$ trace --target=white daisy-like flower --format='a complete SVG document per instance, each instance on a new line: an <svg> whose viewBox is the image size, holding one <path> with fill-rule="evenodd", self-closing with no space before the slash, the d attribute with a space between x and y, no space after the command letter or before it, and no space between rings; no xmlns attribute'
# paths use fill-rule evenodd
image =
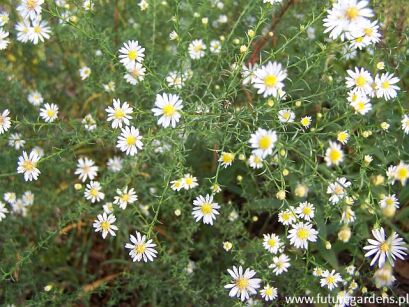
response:
<svg viewBox="0 0 409 307"><path fill-rule="evenodd" d="M266 157L271 154L277 141L277 134L275 131L271 130L266 130L262 128L258 128L256 132L252 134L249 141L250 145L253 149L253 154L254 154L258 155L264 159Z"/></svg>
<svg viewBox="0 0 409 307"><path fill-rule="evenodd" d="M123 167L123 161L120 157L116 156L112 157L113 158L108 159L107 164L107 168L112 172L116 173L121 171Z"/></svg>
<svg viewBox="0 0 409 307"><path fill-rule="evenodd" d="M351 36L350 32L354 29L358 27L362 26L363 23L367 22L367 18L373 16L373 12L370 8L366 8L370 1L365 0L361 1L357 0L337 0L333 5L333 7L326 12L328 12L327 16L324 20L324 26L325 28L324 33L329 33L329 37L332 39L336 39L340 37L342 41L346 38L350 38Z"/></svg>
<svg viewBox="0 0 409 307"><path fill-rule="evenodd" d="M263 167L263 159L260 155L256 154L251 154L248 160L248 164L249 164L251 168L255 169L259 169Z"/></svg>
<svg viewBox="0 0 409 307"><path fill-rule="evenodd" d="M245 64L243 64L241 74L243 79L242 84L245 85L252 84L255 77L255 72L258 68L258 65L256 64L253 65L249 63L247 67Z"/></svg>
<svg viewBox="0 0 409 307"><path fill-rule="evenodd" d="M24 20L22 21L17 23L15 27L15 28L17 32L17 40L23 43L27 43L30 40L31 26L28 20Z"/></svg>
<svg viewBox="0 0 409 307"><path fill-rule="evenodd" d="M185 74L180 73L175 71L171 71L166 77L166 81L169 87L172 87L177 89L181 89L184 85L186 78Z"/></svg>
<svg viewBox="0 0 409 307"><path fill-rule="evenodd" d="M158 94L156 95L155 106L152 110L155 116L160 117L158 120L158 124L166 128L170 126L174 129L179 121L181 116L180 112L183 107L182 101L179 96L175 94L171 94L163 93L162 95Z"/></svg>
<svg viewBox="0 0 409 307"><path fill-rule="evenodd" d="M303 202L296 208L295 212L298 216L298 217L303 219L307 221L310 221L314 216L315 209L314 205L308 202Z"/></svg>
<svg viewBox="0 0 409 307"><path fill-rule="evenodd" d="M50 122L50 123L56 120L58 116L58 113L59 109L57 105L52 103L51 104L47 103L45 103L43 108L40 109L40 117L46 122Z"/></svg>
<svg viewBox="0 0 409 307"><path fill-rule="evenodd" d="M94 8L94 2L91 0L84 0L83 2L83 6L84 10L88 11L92 11Z"/></svg>
<svg viewBox="0 0 409 307"><path fill-rule="evenodd" d="M112 213L114 211L114 207L112 202L106 202L103 206L103 211L108 214Z"/></svg>
<svg viewBox="0 0 409 307"><path fill-rule="evenodd" d="M17 200L16 194L13 192L6 192L3 197L4 201L11 205Z"/></svg>
<svg viewBox="0 0 409 307"><path fill-rule="evenodd" d="M129 125L130 121L129 120L133 117L129 114L132 114L133 110L133 108L129 106L128 102L124 102L121 106L121 103L119 99L113 99L113 106L110 106L104 110L108 113L107 121L109 122L112 121L112 125L111 123L112 128L122 128L122 125Z"/></svg>
<svg viewBox="0 0 409 307"><path fill-rule="evenodd" d="M313 276L318 277L320 277L323 273L323 272L322 268L318 267L315 267L313 270Z"/></svg>
<svg viewBox="0 0 409 307"><path fill-rule="evenodd" d="M210 52L215 54L219 54L221 50L221 44L219 40L212 40L210 43Z"/></svg>
<svg viewBox="0 0 409 307"><path fill-rule="evenodd" d="M4 203L0 201L0 220L1 222L4 218L5 219L7 213L9 212Z"/></svg>
<svg viewBox="0 0 409 307"><path fill-rule="evenodd" d="M29 206L33 205L34 201L34 195L31 191L27 191L23 193L22 197L22 201L25 206Z"/></svg>
<svg viewBox="0 0 409 307"><path fill-rule="evenodd" d="M280 250L283 245L280 238L276 234L272 233L273 234L263 234L263 247L268 251L271 253L276 254Z"/></svg>
<svg viewBox="0 0 409 307"><path fill-rule="evenodd" d="M27 141L23 140L21 134L17 133L12 133L14 134L10 134L8 141L9 146L13 147L17 150L19 150L21 148L23 148L26 142Z"/></svg>
<svg viewBox="0 0 409 307"><path fill-rule="evenodd" d="M24 19L31 18L29 19L34 20L38 18L41 14L42 10L41 6L44 2L44 0L22 0L20 5L16 8L21 17Z"/></svg>
<svg viewBox="0 0 409 307"><path fill-rule="evenodd" d="M191 58L191 59L196 60L204 57L205 55L206 46L203 41L202 39L198 39L194 40L189 44L188 51Z"/></svg>
<svg viewBox="0 0 409 307"><path fill-rule="evenodd" d="M409 134L409 115L405 114L404 114L401 120L401 124L402 130L403 130L405 134Z"/></svg>
<svg viewBox="0 0 409 307"><path fill-rule="evenodd" d="M4 31L1 27L0 30L0 50L2 50L6 49L10 41L9 40L7 37L9 36L9 32Z"/></svg>
<svg viewBox="0 0 409 307"><path fill-rule="evenodd" d="M115 224L116 219L114 215L113 214L107 215L107 213L103 211L103 214L99 214L93 224L94 229L95 227L95 232L102 232L102 237L105 239L108 234L108 233L113 236L116 236L115 231L119 230L118 229L117 226L113 225L114 222Z"/></svg>
<svg viewBox="0 0 409 307"><path fill-rule="evenodd" d="M342 178L336 178L335 182L330 183L327 189L327 194L331 194L331 196L329 200L332 204L337 204L347 196L347 188L351 187L351 182L347 181L348 180L344 177L340 177Z"/></svg>
<svg viewBox="0 0 409 307"><path fill-rule="evenodd" d="M41 94L37 91L34 91L30 92L27 98L29 102L30 103L35 106L37 106L41 105L44 101L44 100Z"/></svg>
<svg viewBox="0 0 409 307"><path fill-rule="evenodd" d="M202 196L198 196L193 202L193 209L192 214L196 221L198 223L201 219L204 224L208 224L213 225L213 221L216 219L216 215L219 215L219 211L220 207L217 203L213 202L213 196L208 194L204 197Z"/></svg>
<svg viewBox="0 0 409 307"><path fill-rule="evenodd" d="M294 122L295 117L295 113L292 111L288 109L283 109L285 110L280 110L278 113L278 118L280 122L285 123L289 123Z"/></svg>
<svg viewBox="0 0 409 307"><path fill-rule="evenodd" d="M142 62L144 58L144 53L145 49L140 46L138 41L130 40L129 41L124 43L122 47L119 50L120 56L119 54L120 61L125 67L126 69L130 70L136 67L136 64Z"/></svg>
<svg viewBox="0 0 409 307"><path fill-rule="evenodd" d="M362 23L361 27L352 30L352 34L353 38L351 42L351 47L354 48L361 49L366 47L370 45L378 43L380 41L381 35L379 31L379 25L377 24L377 20L373 21L367 20L366 22Z"/></svg>
<svg viewBox="0 0 409 307"><path fill-rule="evenodd" d="M107 93L111 93L115 92L116 86L116 85L114 81L110 81L106 84L104 84L102 85L104 89Z"/></svg>
<svg viewBox="0 0 409 307"><path fill-rule="evenodd" d="M257 273L249 268L248 268L243 272L242 266L237 267L233 265L233 268L227 270L230 275L233 279L231 283L224 286L225 289L230 289L229 296L232 297L237 297L244 301L250 298L251 295L257 294L257 289L260 287L261 279L253 278Z"/></svg>
<svg viewBox="0 0 409 307"><path fill-rule="evenodd" d="M0 27L2 27L8 23L9 21L9 14L6 12L0 12Z"/></svg>
<svg viewBox="0 0 409 307"><path fill-rule="evenodd" d="M341 146L337 143L330 141L329 142L329 148L327 148L325 158L326 163L329 167L333 165L337 166L342 162L344 161L344 153L341 148Z"/></svg>
<svg viewBox="0 0 409 307"><path fill-rule="evenodd" d="M387 101L396 97L397 95L397 91L401 89L396 85L394 85L400 81L399 77L395 77L392 73L382 73L379 77L377 74L375 78L375 82L376 88L375 89L377 98L383 98Z"/></svg>
<svg viewBox="0 0 409 307"><path fill-rule="evenodd" d="M37 167L37 163L38 163L40 159L36 152L33 151L32 150L28 156L26 151L23 151L22 156L19 157L18 162L17 172L19 173L23 173L25 181L28 181L37 180L40 173L40 171Z"/></svg>
<svg viewBox="0 0 409 307"><path fill-rule="evenodd" d="M143 65L139 63L135 63L133 67L127 70L127 72L124 76L124 78L129 84L134 85L135 85L144 80L146 71L146 68L142 66Z"/></svg>
<svg viewBox="0 0 409 307"><path fill-rule="evenodd" d="M178 180L174 180L170 182L171 186L171 189L175 191L179 191L183 188L183 184L181 179L176 179Z"/></svg>
<svg viewBox="0 0 409 307"><path fill-rule="evenodd" d="M276 299L278 295L278 293L277 288L273 287L268 284L260 291L260 293L262 297L265 301L272 301Z"/></svg>
<svg viewBox="0 0 409 307"><path fill-rule="evenodd" d="M102 188L99 182L97 181L89 181L91 182L86 185L85 193L84 191L84 196L87 200L91 200L92 203L98 202L104 199L105 198L105 194L101 191Z"/></svg>
<svg viewBox="0 0 409 307"><path fill-rule="evenodd" d="M197 178L193 176L190 174L185 174L183 178L181 179L182 185L185 190L188 190L196 187L200 184L197 183Z"/></svg>
<svg viewBox="0 0 409 307"><path fill-rule="evenodd" d="M379 204L381 208L392 207L399 208L399 203L398 199L397 199L395 194L391 194L393 195L385 195L379 202Z"/></svg>
<svg viewBox="0 0 409 307"><path fill-rule="evenodd" d="M283 81L287 78L287 73L285 69L283 69L281 64L276 62L268 62L267 65L264 65L255 71L255 76L252 83L254 87L258 90L257 94L263 94L263 97L273 96L277 97L279 96L278 91L283 89L284 85Z"/></svg>
<svg viewBox="0 0 409 307"><path fill-rule="evenodd" d="M308 242L316 242L318 233L313 227L310 223L299 222L299 223L294 224L293 223L292 228L289 232L288 239L290 239L290 243L296 247L299 248L307 249L308 247Z"/></svg>
<svg viewBox="0 0 409 307"><path fill-rule="evenodd" d="M394 182L396 180L400 181L403 187L404 186L406 185L406 182L409 178L409 165L401 161L397 166L391 167L387 170L389 171L388 177L392 177L392 182Z"/></svg>
<svg viewBox="0 0 409 307"><path fill-rule="evenodd" d="M310 126L312 122L312 120L311 116L305 116L301 118L300 123L304 129L308 129Z"/></svg>
<svg viewBox="0 0 409 307"><path fill-rule="evenodd" d="M31 41L34 45L38 44L39 41L44 42L44 41L49 39L50 37L51 30L46 21L39 19L33 20L32 27L29 28L28 36Z"/></svg>
<svg viewBox="0 0 409 307"><path fill-rule="evenodd" d="M362 68L355 67L355 70L347 70L348 77L347 75L346 80L346 86L355 90L360 94L366 95L370 95L374 90L372 86L373 80L370 73L366 70Z"/></svg>
<svg viewBox="0 0 409 307"><path fill-rule="evenodd" d="M226 152L222 152L218 160L218 162L221 162L221 165L225 168L226 168L232 164L235 158L235 154L234 153Z"/></svg>
<svg viewBox="0 0 409 307"><path fill-rule="evenodd" d="M356 218L355 213L352 209L352 207L350 206L345 206L342 212L341 217L341 222L347 224L349 224L355 221Z"/></svg>
<svg viewBox="0 0 409 307"><path fill-rule="evenodd" d="M269 265L269 267L271 270L272 268L275 275L279 275L283 273L283 272L287 272L289 267L291 266L290 262L290 258L285 254L281 254L280 256L274 256L273 259L273 263Z"/></svg>
<svg viewBox="0 0 409 307"><path fill-rule="evenodd" d="M2 134L9 130L9 129L11 126L11 121L10 116L9 118L10 113L8 109L6 109L1 113L0 114L0 134Z"/></svg>
<svg viewBox="0 0 409 307"><path fill-rule="evenodd" d="M356 100L350 103L350 104L353 108L357 114L365 115L367 113L372 109L372 105L367 97L363 95L360 95Z"/></svg>
<svg viewBox="0 0 409 307"><path fill-rule="evenodd" d="M153 242L151 239L147 240L146 236L141 234L140 232L136 231L136 237L130 234L130 239L131 243L126 243L125 248L130 249L129 255L130 255L134 262L138 261L139 262L143 260L144 262L153 261L156 256L157 258L157 251L155 250L156 244L152 243Z"/></svg>
<svg viewBox="0 0 409 307"><path fill-rule="evenodd" d="M393 275L393 270L391 266L387 264L386 264L381 268L376 270L374 274L374 277L375 283L378 288L391 286L395 281L396 279Z"/></svg>
<svg viewBox="0 0 409 307"><path fill-rule="evenodd" d="M127 126L123 128L122 127L120 136L118 138L116 147L127 154L133 156L138 153L137 152L143 148L143 143L141 142L142 136L139 134L139 130L132 126L130 127Z"/></svg>
<svg viewBox="0 0 409 307"><path fill-rule="evenodd" d="M118 205L121 209L125 210L128 204L132 204L138 200L138 196L136 194L134 190L134 188L128 189L127 185L123 190L119 189L116 190L117 196L114 197L114 201L113 203Z"/></svg>
<svg viewBox="0 0 409 307"><path fill-rule="evenodd" d="M77 168L75 172L76 175L79 175L79 179L83 182L84 182L88 179L92 180L97 176L98 168L93 160L86 157L78 159L77 165Z"/></svg>
<svg viewBox="0 0 409 307"><path fill-rule="evenodd" d="M341 144L345 145L348 141L350 137L349 132L346 130L338 132L337 137L337 142L338 140Z"/></svg>
<svg viewBox="0 0 409 307"><path fill-rule="evenodd" d="M403 260L405 257L407 248L404 247L405 243L402 238L399 237L395 231L389 238L385 239L385 232L382 227L379 229L373 229L372 234L375 239L368 239L368 245L363 248L364 250L368 251L364 256L369 258L373 256L373 258L370 264L372 266L378 261L379 268L383 267L387 260L392 267L394 265L394 261L398 258Z"/></svg>
<svg viewBox="0 0 409 307"><path fill-rule="evenodd" d="M278 215L278 219L280 223L281 223L285 226L290 225L296 221L296 216L295 211L293 207L290 207L290 208L280 212Z"/></svg>
<svg viewBox="0 0 409 307"><path fill-rule="evenodd" d="M321 275L321 277L320 281L321 287L327 287L330 291L337 287L339 282L342 282L342 278L340 274L335 272L333 269L331 273L329 270L325 270Z"/></svg>
<svg viewBox="0 0 409 307"><path fill-rule="evenodd" d="M91 69L89 67L85 66L84 66L80 68L79 72L81 79L81 80L85 80L89 77L91 73Z"/></svg>

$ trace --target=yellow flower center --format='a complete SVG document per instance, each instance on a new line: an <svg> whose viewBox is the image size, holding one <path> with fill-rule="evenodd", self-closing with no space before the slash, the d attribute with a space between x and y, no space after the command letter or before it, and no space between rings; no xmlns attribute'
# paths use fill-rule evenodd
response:
<svg viewBox="0 0 409 307"><path fill-rule="evenodd" d="M396 176L399 180L403 180L407 179L407 178L409 174L408 169L404 167L400 167L400 169L399 167L396 173Z"/></svg>
<svg viewBox="0 0 409 307"><path fill-rule="evenodd" d="M244 278L245 277L241 277L237 279L235 283L238 288L242 291L246 289L249 285L249 283L248 279Z"/></svg>
<svg viewBox="0 0 409 307"><path fill-rule="evenodd" d="M36 27L35 25L33 29L34 31L34 32L38 34L39 33L41 33L41 29L40 26L36 25Z"/></svg>
<svg viewBox="0 0 409 307"><path fill-rule="evenodd" d="M335 194L340 195L338 194L343 194L344 192L344 190L342 186L337 184L338 185L336 185L334 190Z"/></svg>
<svg viewBox="0 0 409 307"><path fill-rule="evenodd" d="M130 135L131 136L128 136L126 140L127 140L127 144L130 145L135 145L136 141L136 138L134 136Z"/></svg>
<svg viewBox="0 0 409 307"><path fill-rule="evenodd" d="M234 159L234 155L230 153L223 153L222 158L223 162L227 164L232 162Z"/></svg>
<svg viewBox="0 0 409 307"><path fill-rule="evenodd" d="M31 171L35 168L36 164L33 162L29 160L27 160L23 162L22 167L27 171Z"/></svg>
<svg viewBox="0 0 409 307"><path fill-rule="evenodd" d="M262 136L259 140L259 145L260 149L265 150L269 149L269 148L271 145L272 141L270 136L266 135L264 136Z"/></svg>
<svg viewBox="0 0 409 307"><path fill-rule="evenodd" d="M145 244L140 244L136 245L134 249L137 254L143 254L145 252L146 248Z"/></svg>
<svg viewBox="0 0 409 307"><path fill-rule="evenodd" d="M356 110L358 111L362 111L361 112L365 109L365 103L362 101L358 101L360 102L357 102L356 106Z"/></svg>
<svg viewBox="0 0 409 307"><path fill-rule="evenodd" d="M37 0L28 0L27 3L27 8L30 10L34 10L36 8L37 4Z"/></svg>
<svg viewBox="0 0 409 307"><path fill-rule="evenodd" d="M331 149L329 154L329 158L331 162L336 162L340 160L341 158L341 151L340 151L336 149Z"/></svg>
<svg viewBox="0 0 409 307"><path fill-rule="evenodd" d="M310 123L310 122L309 118L304 118L301 120L301 124L304 126L308 126Z"/></svg>
<svg viewBox="0 0 409 307"><path fill-rule="evenodd" d="M212 210L212 205L210 203L206 202L207 203L203 203L201 207L201 212L205 215L211 214Z"/></svg>
<svg viewBox="0 0 409 307"><path fill-rule="evenodd" d="M165 104L167 105L163 106L163 114L168 117L169 117L173 116L176 112L176 108L171 104Z"/></svg>
<svg viewBox="0 0 409 307"><path fill-rule="evenodd" d="M186 179L185 177L185 182L187 185L191 185L193 183L193 179L191 177L187 177Z"/></svg>
<svg viewBox="0 0 409 307"><path fill-rule="evenodd" d="M265 290L265 294L268 296L272 296L273 292L273 289L272 288L268 288Z"/></svg>
<svg viewBox="0 0 409 307"><path fill-rule="evenodd" d="M385 242L381 244L380 247L380 251L385 252L383 253L387 253L390 249L389 243Z"/></svg>
<svg viewBox="0 0 409 307"><path fill-rule="evenodd" d="M304 207L303 210L303 214L308 216L309 215L310 215L312 211L310 207Z"/></svg>
<svg viewBox="0 0 409 307"><path fill-rule="evenodd" d="M327 284L334 284L335 280L335 277L331 275L332 276L328 276L326 280L327 280Z"/></svg>
<svg viewBox="0 0 409 307"><path fill-rule="evenodd" d="M308 229L302 228L300 229L298 229L297 233L297 237L302 240L307 240L309 236L309 234L310 234Z"/></svg>
<svg viewBox="0 0 409 307"><path fill-rule="evenodd" d="M355 39L356 42L361 43L363 41L363 37L359 37Z"/></svg>
<svg viewBox="0 0 409 307"><path fill-rule="evenodd" d="M120 201L127 202L129 201L129 195L127 194L123 194L125 195L122 195L120 199L122 200Z"/></svg>
<svg viewBox="0 0 409 307"><path fill-rule="evenodd" d="M362 87L366 84L366 80L364 76L358 76L355 80L356 86L361 87Z"/></svg>
<svg viewBox="0 0 409 307"><path fill-rule="evenodd" d="M128 52L128 58L133 61L136 60L137 56L138 56L138 52L136 50L132 50Z"/></svg>
<svg viewBox="0 0 409 307"><path fill-rule="evenodd" d="M90 189L90 193L93 197L97 197L98 193L98 190L96 188L92 188Z"/></svg>
<svg viewBox="0 0 409 307"><path fill-rule="evenodd" d="M125 116L125 112L121 109L116 109L114 113L114 117L117 119L121 119Z"/></svg>
<svg viewBox="0 0 409 307"><path fill-rule="evenodd" d="M51 109L47 110L47 116L51 118L52 117L55 115L55 111Z"/></svg>
<svg viewBox="0 0 409 307"><path fill-rule="evenodd" d="M265 86L270 87L272 87L276 85L278 80L276 76L274 75L269 75L264 78L264 82Z"/></svg>
<svg viewBox="0 0 409 307"><path fill-rule="evenodd" d="M345 15L347 18L348 19L352 21L352 20L356 19L359 15L359 11L357 7L351 6L353 7L350 7L346 10Z"/></svg>
<svg viewBox="0 0 409 307"><path fill-rule="evenodd" d="M383 82L382 82L381 86L383 89L387 89L391 86L390 85L389 81L385 81Z"/></svg>
<svg viewBox="0 0 409 307"><path fill-rule="evenodd" d="M194 51L198 53L199 52L202 50L202 44L198 43L200 44L196 44L193 48Z"/></svg>
<svg viewBox="0 0 409 307"><path fill-rule="evenodd" d="M268 243L269 246L273 248L274 247L277 245L277 241L276 240L272 238L273 239L269 239L267 243Z"/></svg>
<svg viewBox="0 0 409 307"><path fill-rule="evenodd" d="M342 132L338 134L338 138L337 136L338 141L343 142L345 142L348 136L345 132Z"/></svg>
<svg viewBox="0 0 409 307"><path fill-rule="evenodd" d="M387 206L391 206L394 205L394 200L390 198L387 198L385 201L385 202Z"/></svg>
<svg viewBox="0 0 409 307"><path fill-rule="evenodd" d="M102 230L107 231L108 231L110 227L110 223L107 221L103 221L101 224L101 226Z"/></svg>
<svg viewBox="0 0 409 307"><path fill-rule="evenodd" d="M370 36L372 36L374 31L373 30L372 28L365 28L364 31L365 35Z"/></svg>
<svg viewBox="0 0 409 307"><path fill-rule="evenodd" d="M5 118L2 116L0 116L0 125L3 125L5 121Z"/></svg>

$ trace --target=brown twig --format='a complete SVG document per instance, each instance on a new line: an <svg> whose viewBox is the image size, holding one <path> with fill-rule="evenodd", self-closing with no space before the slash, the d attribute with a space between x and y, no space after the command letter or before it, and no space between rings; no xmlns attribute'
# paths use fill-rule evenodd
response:
<svg viewBox="0 0 409 307"><path fill-rule="evenodd" d="M253 44L253 50L249 58L248 63L251 64L258 62L260 53L265 44L273 37L271 34L272 32L273 34L276 27L282 18L289 8L297 2L297 0L288 0L281 8L279 12L275 15L273 16L271 25L268 32L256 41Z"/></svg>

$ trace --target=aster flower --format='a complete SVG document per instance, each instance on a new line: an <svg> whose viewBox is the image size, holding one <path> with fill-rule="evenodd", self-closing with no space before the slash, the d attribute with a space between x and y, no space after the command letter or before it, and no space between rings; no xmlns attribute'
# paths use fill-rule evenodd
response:
<svg viewBox="0 0 409 307"><path fill-rule="evenodd" d="M27 155L26 151L23 151L23 155L19 157L18 162L17 172L19 173L23 173L25 181L28 181L37 180L40 173L39 168L38 170L37 165L40 159L35 151L31 151L29 155Z"/></svg>
<svg viewBox="0 0 409 307"><path fill-rule="evenodd" d="M256 274L256 272L248 268L243 272L242 266L237 267L233 265L233 268L227 270L231 277L233 278L232 283L225 285L225 289L230 289L229 296L232 297L237 297L244 301L250 298L250 295L253 295L257 293L257 289L260 287L261 279L253 278Z"/></svg>
<svg viewBox="0 0 409 307"><path fill-rule="evenodd" d="M213 196L211 195L206 195L205 197L201 196L198 196L193 202L193 209L192 214L196 221L198 223L201 219L204 224L208 224L213 225L213 221L216 219L216 215L220 214L219 213L218 209L220 209L220 207L217 203L213 202Z"/></svg>
<svg viewBox="0 0 409 307"><path fill-rule="evenodd" d="M129 254L134 262L138 261L139 262L143 260L144 262L153 261L157 256L157 252L155 248L156 246L151 239L147 240L146 236L141 234L140 232L136 231L136 237L130 234L130 239L131 243L126 243L125 248L130 249Z"/></svg>
<svg viewBox="0 0 409 307"><path fill-rule="evenodd" d="M378 261L379 268L383 267L387 260L392 267L394 265L394 261L398 258L403 260L406 253L407 248L403 246L405 243L402 238L400 238L394 231L389 238L385 238L385 232L383 228L378 229L373 229L372 234L375 239L368 239L368 245L363 248L364 250L368 251L364 256L369 258L373 256L373 258L370 264L372 266Z"/></svg>

